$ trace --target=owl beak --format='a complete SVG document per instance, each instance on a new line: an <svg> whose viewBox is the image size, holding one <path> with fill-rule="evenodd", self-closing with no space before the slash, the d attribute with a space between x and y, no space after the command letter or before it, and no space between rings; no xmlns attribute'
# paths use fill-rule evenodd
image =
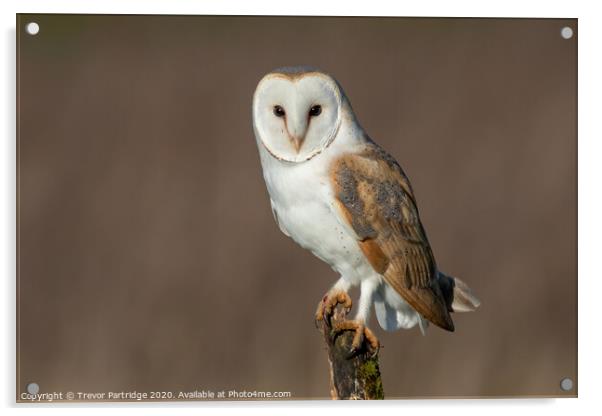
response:
<svg viewBox="0 0 602 416"><path fill-rule="evenodd" d="M305 140L306 135L308 127L306 120L302 119L298 119L293 115L286 125L289 138L297 154L298 154Z"/></svg>
<svg viewBox="0 0 602 416"><path fill-rule="evenodd" d="M304 141L304 137L295 136L291 136L291 141L296 152L299 153L301 147Z"/></svg>

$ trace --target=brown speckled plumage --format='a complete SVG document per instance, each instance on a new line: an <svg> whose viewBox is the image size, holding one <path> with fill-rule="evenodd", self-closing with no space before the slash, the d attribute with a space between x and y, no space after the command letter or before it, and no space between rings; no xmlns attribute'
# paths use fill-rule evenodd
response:
<svg viewBox="0 0 602 416"><path fill-rule="evenodd" d="M449 313L451 306L444 296L438 282L435 259L420 220L414 196L408 179L394 158L376 144L369 142L364 151L358 154L348 154L338 159L333 165L331 174L338 205L343 215L357 235L358 243L362 251L373 267L414 309L431 322L453 332L454 326Z"/></svg>

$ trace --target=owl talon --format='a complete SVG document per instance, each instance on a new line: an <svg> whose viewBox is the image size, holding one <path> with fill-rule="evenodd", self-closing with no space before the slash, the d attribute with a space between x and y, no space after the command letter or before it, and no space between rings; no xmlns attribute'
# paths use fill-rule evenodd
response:
<svg viewBox="0 0 602 416"><path fill-rule="evenodd" d="M348 358L352 357L361 351L365 345L371 357L377 355L380 348L380 343L372 331L361 322L349 320L336 323L333 329L334 334L338 334L344 331L350 330L355 332L349 352Z"/></svg>
<svg viewBox="0 0 602 416"><path fill-rule="evenodd" d="M343 306L345 314L348 314L352 306L352 302L351 299L347 293L343 291L338 291L331 293L327 293L320 302L317 309L314 322L317 328L319 321L323 321L326 325L331 326L331 318L336 308L339 304Z"/></svg>

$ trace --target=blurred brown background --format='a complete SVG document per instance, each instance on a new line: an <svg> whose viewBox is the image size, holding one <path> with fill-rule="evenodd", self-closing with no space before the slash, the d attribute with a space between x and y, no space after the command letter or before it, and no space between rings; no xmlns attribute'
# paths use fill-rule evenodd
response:
<svg viewBox="0 0 602 416"><path fill-rule="evenodd" d="M560 379L577 377L576 172L576 37L565 41L559 31L568 24L577 32L577 20L497 19L19 15L18 34L18 395L30 381L40 384L41 391L112 391L245 390L290 391L294 399L329 397L326 351L312 321L316 304L337 278L331 269L280 233L272 217L252 130L251 99L257 81L274 66L309 64L330 72L342 83L366 131L397 158L412 180L424 224L441 268L467 281L483 301L478 313L454 315L457 330L452 335L432 326L424 338L418 329L387 334L371 322L382 342L381 365L386 397L575 395L559 390ZM22 29L30 20L40 23L40 34L31 37Z"/></svg>

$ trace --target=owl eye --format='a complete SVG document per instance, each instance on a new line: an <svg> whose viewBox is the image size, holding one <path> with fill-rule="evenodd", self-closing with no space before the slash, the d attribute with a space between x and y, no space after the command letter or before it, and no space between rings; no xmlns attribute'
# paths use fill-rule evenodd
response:
<svg viewBox="0 0 602 416"><path fill-rule="evenodd" d="M310 108L309 115L313 117L316 116L320 115L322 111L322 107L319 105L315 105Z"/></svg>
<svg viewBox="0 0 602 416"><path fill-rule="evenodd" d="M276 105L273 110L274 114L278 117L284 117L285 115L285 110L280 105Z"/></svg>

